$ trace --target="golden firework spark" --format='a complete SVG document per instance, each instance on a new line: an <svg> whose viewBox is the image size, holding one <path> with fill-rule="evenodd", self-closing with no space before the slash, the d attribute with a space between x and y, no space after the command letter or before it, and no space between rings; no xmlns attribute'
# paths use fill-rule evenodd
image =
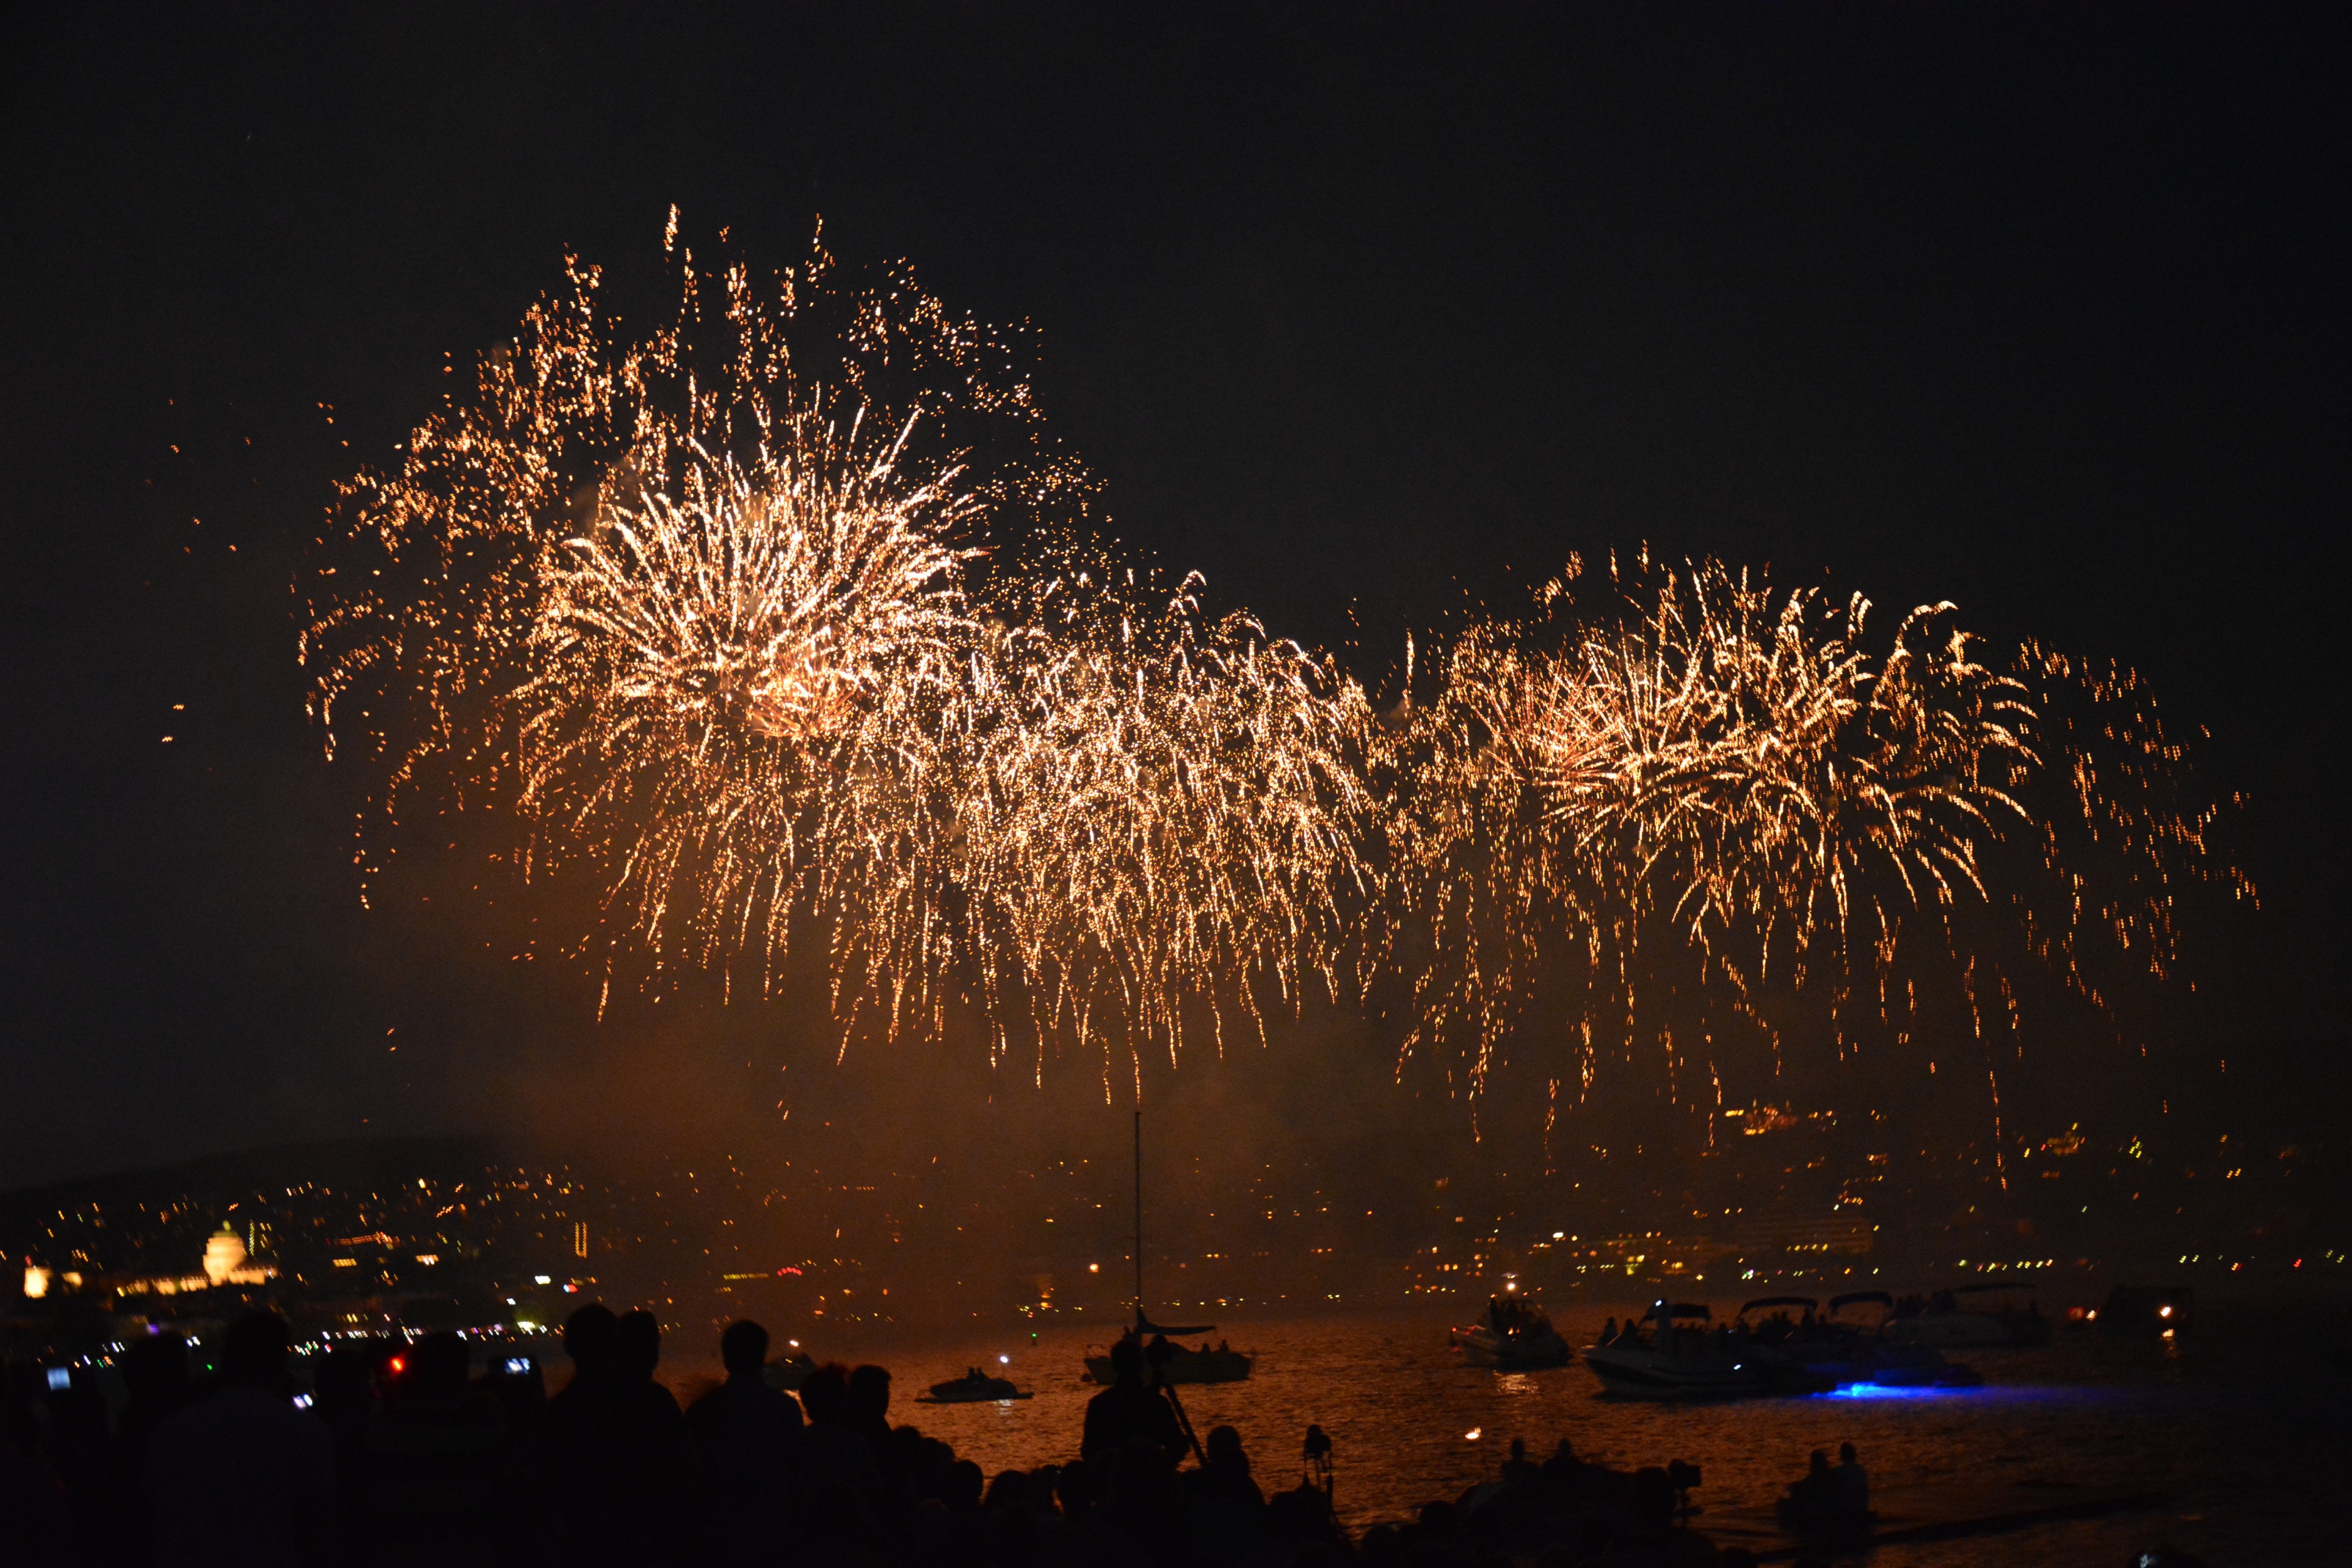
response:
<svg viewBox="0 0 2352 1568"><path fill-rule="evenodd" d="M961 801L957 879L971 894L982 952L1010 954L1034 1031L1115 1039L1122 1055L1150 1040L1179 1049L1190 1001L1221 1031L1228 1002L1260 1025L1262 995L1294 1006L1310 978L1336 994L1334 962L1370 876L1363 859L1370 803L1356 756L1365 707L1360 689L1297 646L1272 638L1249 616L1205 617L1193 577L1159 604L1084 575L1043 595L1037 632L1000 639L975 707L971 786ZM995 1016L1010 1014L1008 975L990 977Z"/></svg>
<svg viewBox="0 0 2352 1568"><path fill-rule="evenodd" d="M1946 965L1973 1000L1981 974L2016 1012L2007 963L2034 961L2101 1006L2084 964L2087 945L2105 941L2160 979L2177 949L2170 891L2193 879L2252 893L2207 839L2219 808L2192 803L2181 764L2126 671L2088 679L2071 662L2029 647L2007 672L1982 663L1948 604L1917 607L1874 643L1865 600L1786 590L1712 560L1672 569L1642 556L1590 594L1578 563L1545 590L1533 619L1475 624L1452 647L1435 699L1401 713L1387 737L1388 815L1394 873L1372 950L1391 965L1409 936L1425 942L1432 959L1412 974L1408 1051L1426 1042L1459 1055L1482 1084L1549 974L1590 1061L1595 1032L1675 1051L1670 1025L1642 1017L1649 1002L1697 986L1769 1034L1759 1005L1772 987L1824 992L1841 1049L1867 1011L1902 1037L1889 998L1914 1011L1919 973Z"/></svg>
<svg viewBox="0 0 2352 1568"><path fill-rule="evenodd" d="M527 648L530 673L510 694L522 815L594 859L629 928L657 952L675 945L692 964L709 965L746 946L763 963L783 957L804 891L872 931L887 925L889 888L915 850L903 835L920 825L926 776L939 773L937 708L953 700L970 632L959 575L968 554L950 544L971 503L952 489L953 471L917 487L894 483L901 441L867 450L854 415L844 430L814 407L787 421L781 451L762 445L748 466L701 458L685 469L677 498L653 492L611 512L551 562Z"/></svg>
<svg viewBox="0 0 2352 1568"><path fill-rule="evenodd" d="M514 823L523 872L584 867L603 899L602 961L612 973L751 969L773 984L814 935L844 1031L940 1032L966 1005L984 1018L996 1055L1066 1039L1126 1060L1298 1007L1307 993L1402 986L1403 1048L1459 1057L1477 1089L1539 1000L1566 1026L1584 1089L1611 1039L1680 1059L1660 997L1697 994L1778 1047L1773 996L1823 995L1839 1049L1872 1027L1903 1040L1924 973L1954 974L1981 1038L1988 997L2015 1026L2017 963L2036 963L2097 1005L2114 957L2160 981L2176 959L2175 894L2200 881L2250 898L2136 678L2029 647L2005 669L1985 661L1948 604L1918 607L1879 634L1862 598L1785 589L1719 563L1617 562L1595 583L1573 562L1527 616L1475 621L1438 658L1433 696L1380 714L1332 660L1204 606L1199 579L1155 584L1088 541L1093 480L1045 437L1015 334L952 316L898 268L850 289L824 254L761 283L741 266L699 273L671 231L679 306L669 324L631 339L600 308L601 274L579 266L479 367L472 394L414 431L396 466L346 485L310 586L314 713L331 738L356 735L383 784L357 851L367 882L415 826L483 808Z"/></svg>
<svg viewBox="0 0 2352 1568"><path fill-rule="evenodd" d="M1035 437L1035 409L994 333L951 317L901 274L843 301L830 297L823 257L763 296L730 269L724 316L703 321L689 258L678 324L628 345L593 311L599 275L575 269L569 299L535 309L514 345L486 359L476 399L415 432L402 472L355 479L314 592L315 710L331 731L353 706L386 771L385 825L417 794L439 807L501 806L524 826L526 868L592 866L620 944L656 969L751 963L775 980L803 921L822 925L838 1011L895 1032L945 1026L945 1007L969 996L989 1016L999 1051L1059 1033L1133 1058L1147 1042L1179 1050L1189 1017L1262 1021L1265 1004L1296 1006L1309 978L1332 986L1349 892L1365 887L1358 688L1244 616L1206 616L1195 578L1161 591L1085 542L1085 470ZM1026 521L1018 565L982 572L971 536ZM834 321L837 364L811 352L809 320Z"/></svg>

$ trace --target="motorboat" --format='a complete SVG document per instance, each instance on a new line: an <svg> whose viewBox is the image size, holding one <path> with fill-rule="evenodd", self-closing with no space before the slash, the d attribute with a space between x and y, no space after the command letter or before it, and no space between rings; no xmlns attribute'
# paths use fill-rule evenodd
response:
<svg viewBox="0 0 2352 1568"><path fill-rule="evenodd" d="M1255 1355L1234 1350L1223 1341L1213 1347L1204 1342L1196 1349L1180 1342L1180 1337L1213 1333L1214 1325L1162 1325L1152 1322L1146 1310L1143 1268L1141 1163L1141 1111L1134 1112L1134 1221L1135 1323L1121 1335L1122 1342L1133 1342L1142 1349L1149 1381L1164 1384L1208 1384L1247 1380L1255 1367ZM1117 1379L1111 1352L1091 1348L1083 1360L1091 1382L1107 1386Z"/></svg>
<svg viewBox="0 0 2352 1568"><path fill-rule="evenodd" d="M1141 1331L1129 1330L1121 1339L1138 1340L1142 1345L1149 1376L1155 1373L1159 1382L1172 1384L1222 1384L1246 1380L1254 1370L1255 1357L1221 1342L1213 1347L1204 1343L1195 1349L1166 1336L1172 1334L1207 1333L1211 1327L1162 1327L1143 1321ZM1113 1360L1108 1352L1097 1352L1083 1358L1091 1381L1107 1386L1116 1380Z"/></svg>
<svg viewBox="0 0 2352 1568"><path fill-rule="evenodd" d="M2018 1280L1965 1285L1937 1290L1924 1303L1898 1302L1881 1333L1887 1341L1942 1350L1966 1348L1990 1349L2027 1347L2047 1343L2051 1328L2032 1299L2034 1281Z"/></svg>
<svg viewBox="0 0 2352 1568"><path fill-rule="evenodd" d="M916 1404L950 1404L1002 1402L1031 1399L1034 1395L1032 1392L1019 1390L1011 1380L988 1374L974 1367L962 1377L933 1384L923 1394L916 1396Z"/></svg>
<svg viewBox="0 0 2352 1568"><path fill-rule="evenodd" d="M1469 1363L1509 1371L1534 1370L1565 1365L1573 1359L1573 1352L1540 1309L1514 1296L1493 1299L1484 1317L1468 1327L1449 1330L1449 1342Z"/></svg>
<svg viewBox="0 0 2352 1568"><path fill-rule="evenodd" d="M1811 1370L1832 1378L1841 1386L1862 1384L1890 1387L1971 1387L1982 1384L1983 1376L1969 1366L1948 1361L1933 1345L1888 1337L1885 1330L1895 1321L1895 1299L1884 1290L1864 1290L1832 1297L1818 1323L1821 1331L1814 1341L1796 1348ZM1875 1306L1880 1313L1875 1322L1862 1321L1857 1310Z"/></svg>
<svg viewBox="0 0 2352 1568"><path fill-rule="evenodd" d="M1744 1303L1734 1321L1731 1338L1761 1362L1800 1367L1839 1386L1864 1384L1890 1386L1975 1386L1983 1381L1972 1369L1947 1362L1933 1346L1888 1341L1882 1331L1894 1313L1895 1299L1885 1291L1865 1290L1833 1297L1823 1310L1816 1298L1789 1295L1762 1298ZM1864 1321L1856 1309L1875 1305L1879 1310L1875 1321ZM1802 1314L1791 1320L1791 1309Z"/></svg>
<svg viewBox="0 0 2352 1568"><path fill-rule="evenodd" d="M1709 1331L1710 1309L1705 1305L1659 1300L1641 1321L1630 1322L1616 1337L1584 1349L1580 1357L1611 1394L1651 1399L1711 1399L1825 1393L1835 1384L1800 1363L1735 1337L1727 1329ZM1644 1321L1654 1326L1645 1336L1639 1324Z"/></svg>

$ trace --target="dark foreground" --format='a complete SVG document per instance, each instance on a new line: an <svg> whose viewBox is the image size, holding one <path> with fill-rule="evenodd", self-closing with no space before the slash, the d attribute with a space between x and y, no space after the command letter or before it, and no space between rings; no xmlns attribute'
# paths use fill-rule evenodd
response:
<svg viewBox="0 0 2352 1568"><path fill-rule="evenodd" d="M1018 1456L981 1436L976 1419L1031 1419L1033 1407L923 1407L925 1421L958 1436L967 1451L889 1416L913 1407L879 1366L824 1369L794 1399L766 1387L746 1331L737 1330L728 1380L680 1401L655 1380L664 1347L649 1317L616 1320L594 1309L566 1335L575 1374L551 1400L537 1373L472 1375L467 1348L452 1337L348 1347L317 1363L315 1408L299 1412L289 1399L282 1332L259 1317L240 1327L214 1377L193 1382L175 1342L152 1341L123 1359L131 1402L114 1416L83 1388L48 1392L28 1368L10 1372L0 1465L8 1558L99 1563L834 1563L887 1564L1260 1564L1723 1563L1850 1554L1871 1527L1828 1524L1793 1538L1717 1498L1696 1521L1680 1513L1681 1452L1644 1454L1621 1439L1610 1463L1592 1463L1547 1433L1533 1457L1503 1458L1499 1442L1475 1473L1432 1464L1421 1494L1444 1500L1346 1530L1300 1456L1299 1433L1234 1409L1266 1451L1249 1454L1232 1427L1210 1426L1221 1402L1195 1395L1193 1432L1144 1384L1060 1394L1059 1417L1034 1430ZM2153 1501L2120 1491L1923 1509L1899 1489L1875 1496L1878 1534L1916 1540ZM1381 1378L1398 1431L1445 1422L1423 1384ZM2108 1554L2031 1552L2032 1530L1973 1544L2010 1561L2106 1562ZM1706 1428L1675 1421L1647 1429L1651 1446L1694 1445ZM1595 1421L1558 1423L1590 1435Z"/></svg>

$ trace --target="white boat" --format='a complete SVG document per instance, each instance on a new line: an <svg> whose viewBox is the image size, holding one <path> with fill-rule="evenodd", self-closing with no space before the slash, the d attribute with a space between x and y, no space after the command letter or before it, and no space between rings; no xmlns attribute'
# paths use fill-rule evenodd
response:
<svg viewBox="0 0 2352 1568"><path fill-rule="evenodd" d="M1905 1312L1900 1308L1881 1331L1887 1342L1937 1350L1971 1348L1987 1349L2035 1346L2048 1342L2049 1326L2032 1300L2032 1281L1965 1285L1937 1291L1929 1298L1923 1311ZM2022 1293L2028 1301L2019 1308L2013 1299Z"/></svg>
<svg viewBox="0 0 2352 1568"><path fill-rule="evenodd" d="M1449 1341L1467 1363L1511 1371L1541 1369L1564 1365L1573 1359L1573 1352L1541 1310L1519 1300L1499 1299L1491 1301L1486 1317L1471 1326L1449 1330Z"/></svg>
<svg viewBox="0 0 2352 1568"><path fill-rule="evenodd" d="M1937 1346L1887 1336L1895 1302L1889 1292L1864 1289L1833 1297L1812 1336L1795 1335L1780 1349L1843 1386L1856 1384L1911 1387L1971 1387L1982 1384L1982 1376L1969 1366L1947 1361ZM1873 1323L1849 1309L1877 1307L1878 1319Z"/></svg>
<svg viewBox="0 0 2352 1568"><path fill-rule="evenodd" d="M1610 1393L1627 1396L1663 1400L1733 1398L1828 1392L1833 1381L1761 1348L1742 1344L1701 1327L1712 1315L1707 1307L1696 1304L1672 1304L1661 1300L1643 1320L1654 1325L1646 1338L1633 1322L1613 1340L1584 1349L1580 1357Z"/></svg>

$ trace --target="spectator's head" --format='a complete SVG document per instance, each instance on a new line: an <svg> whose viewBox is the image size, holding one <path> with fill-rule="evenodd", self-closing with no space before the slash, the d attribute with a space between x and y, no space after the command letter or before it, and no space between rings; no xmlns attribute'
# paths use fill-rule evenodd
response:
<svg viewBox="0 0 2352 1568"><path fill-rule="evenodd" d="M739 1320L730 1323L722 1334L720 1342L721 1360L730 1376L759 1376L765 1364L771 1342L768 1331L755 1321Z"/></svg>
<svg viewBox="0 0 2352 1568"><path fill-rule="evenodd" d="M372 1352L346 1348L329 1353L312 1374L318 1413L332 1421L365 1411L375 1397L375 1361Z"/></svg>
<svg viewBox="0 0 2352 1568"><path fill-rule="evenodd" d="M1123 1337L1111 1346L1110 1356L1116 1380L1120 1383L1139 1382L1142 1377L1144 1363L1140 1345L1132 1337Z"/></svg>
<svg viewBox="0 0 2352 1568"><path fill-rule="evenodd" d="M622 1363L631 1375L650 1379L658 1366L660 1356L661 1332L658 1321L648 1310L635 1309L619 1319Z"/></svg>
<svg viewBox="0 0 2352 1568"><path fill-rule="evenodd" d="M1003 1509L1020 1507L1026 1503L1030 1489L1030 1480L1026 1473L1016 1469L1008 1469L1000 1472L987 1483L982 1502L983 1510L992 1513Z"/></svg>
<svg viewBox="0 0 2352 1568"><path fill-rule="evenodd" d="M1244 1475L1248 1474L1248 1461L1237 1429L1229 1425L1221 1425L1212 1429L1207 1437L1205 1450L1208 1467L1216 1469L1232 1469Z"/></svg>
<svg viewBox="0 0 2352 1568"><path fill-rule="evenodd" d="M142 1337L134 1341L120 1364L126 1391L132 1401L143 1404L171 1404L184 1396L190 1384L190 1365L185 1340L174 1331Z"/></svg>
<svg viewBox="0 0 2352 1568"><path fill-rule="evenodd" d="M286 1378L291 1337L286 1320L272 1310L249 1310L229 1325L223 1341L222 1372L229 1382L241 1385L273 1388Z"/></svg>
<svg viewBox="0 0 2352 1568"><path fill-rule="evenodd" d="M470 1369L470 1353L463 1340L455 1332L442 1331L426 1335L410 1345L402 1381L408 1390L429 1396L444 1397L462 1394L467 1386Z"/></svg>
<svg viewBox="0 0 2352 1568"><path fill-rule="evenodd" d="M857 1366L849 1377L850 1407L852 1419L860 1426L887 1421L890 1394L891 1376L886 1368L871 1363Z"/></svg>
<svg viewBox="0 0 2352 1568"><path fill-rule="evenodd" d="M840 1363L827 1363L811 1372L801 1385L800 1399L811 1423L831 1426L846 1426L849 1419L849 1373Z"/></svg>
<svg viewBox="0 0 2352 1568"><path fill-rule="evenodd" d="M578 1374L592 1376L607 1375L618 1370L622 1351L620 1319L600 1302L592 1302L574 1310L566 1321L563 1331L564 1348Z"/></svg>
<svg viewBox="0 0 2352 1568"><path fill-rule="evenodd" d="M1848 1465L1856 1464L1858 1457L1856 1447L1850 1441L1840 1445L1839 1454L1840 1463Z"/></svg>

